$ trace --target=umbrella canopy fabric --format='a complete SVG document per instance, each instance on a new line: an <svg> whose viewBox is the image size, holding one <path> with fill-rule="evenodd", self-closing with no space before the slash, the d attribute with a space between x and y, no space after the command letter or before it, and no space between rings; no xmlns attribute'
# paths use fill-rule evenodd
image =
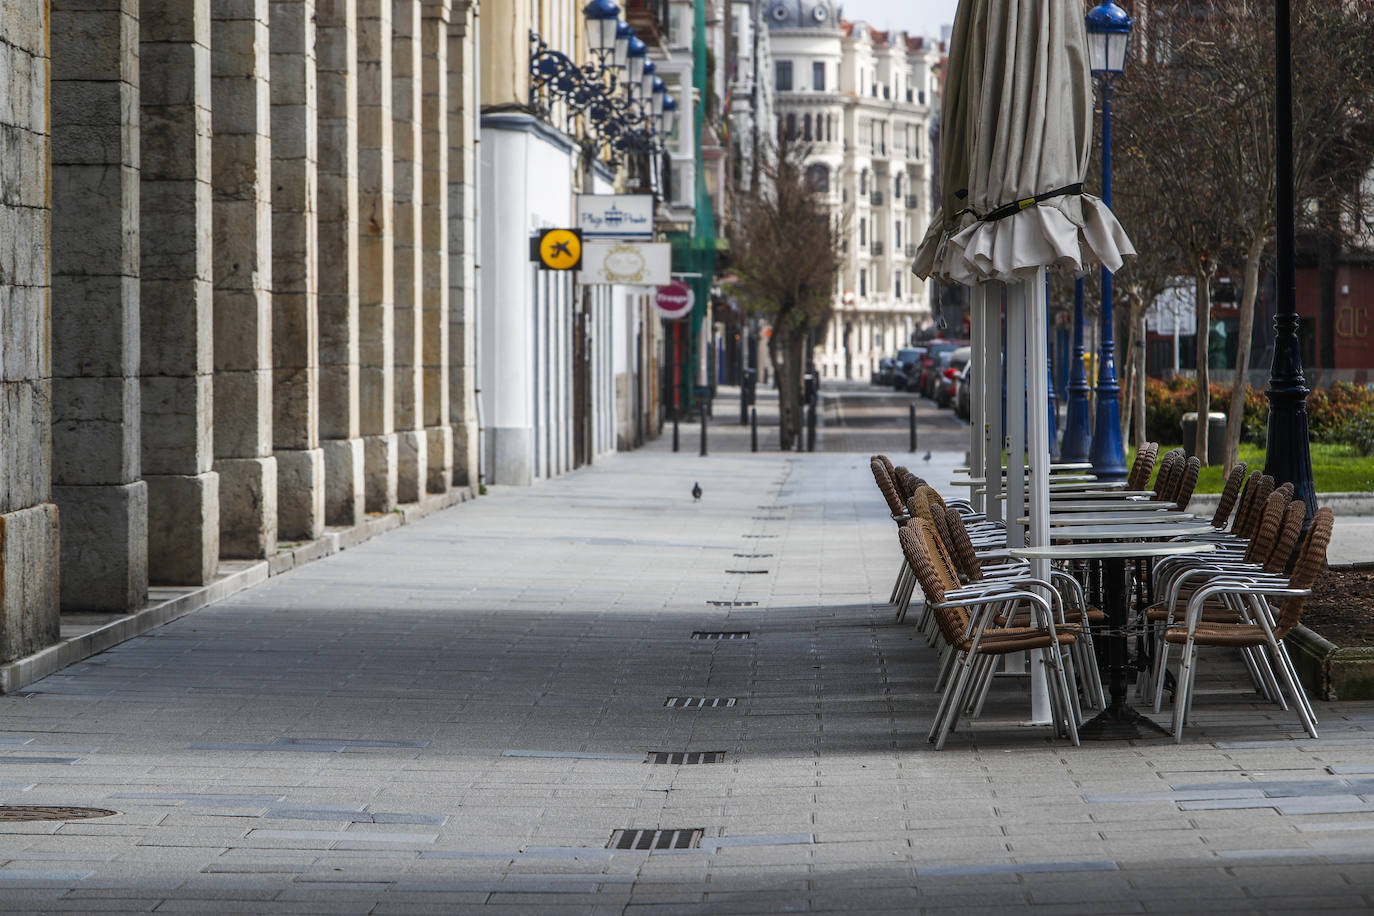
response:
<svg viewBox="0 0 1374 916"><path fill-rule="evenodd" d="M1123 228L1099 198L1081 192L1091 151L1093 107L1082 0L961 0L956 15L941 116L940 165L942 204L918 250L913 269L918 275L969 285L987 281L1018 282L1032 278L1038 269L1055 265L1080 274L1098 262L1113 272L1135 251Z"/></svg>

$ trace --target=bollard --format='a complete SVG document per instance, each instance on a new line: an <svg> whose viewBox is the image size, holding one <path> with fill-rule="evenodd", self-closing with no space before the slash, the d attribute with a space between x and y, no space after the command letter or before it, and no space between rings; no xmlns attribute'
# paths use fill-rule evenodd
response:
<svg viewBox="0 0 1374 916"><path fill-rule="evenodd" d="M750 415L751 437L751 452L758 452L758 437L757 414L756 409L750 408Z"/></svg>
<svg viewBox="0 0 1374 916"><path fill-rule="evenodd" d="M909 405L909 451L912 453L916 452L917 446L916 405L913 403Z"/></svg>
<svg viewBox="0 0 1374 916"><path fill-rule="evenodd" d="M679 419L675 410L673 420L672 451L675 453L679 451Z"/></svg>
<svg viewBox="0 0 1374 916"><path fill-rule="evenodd" d="M815 452L816 432L817 416L815 399L808 405L807 416L807 452Z"/></svg>
<svg viewBox="0 0 1374 916"><path fill-rule="evenodd" d="M708 414L704 407L701 414L700 443L700 448L699 455L704 457L708 455Z"/></svg>

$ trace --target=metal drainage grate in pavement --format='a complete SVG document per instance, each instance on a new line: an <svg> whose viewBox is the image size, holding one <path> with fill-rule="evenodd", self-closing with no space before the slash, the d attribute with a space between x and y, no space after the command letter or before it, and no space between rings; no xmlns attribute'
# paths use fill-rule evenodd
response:
<svg viewBox="0 0 1374 916"><path fill-rule="evenodd" d="M774 556L774 554L768 553L734 553L733 556L737 558L770 558Z"/></svg>
<svg viewBox="0 0 1374 916"><path fill-rule="evenodd" d="M728 574L766 574L770 571L762 569L728 569L724 571Z"/></svg>
<svg viewBox="0 0 1374 916"><path fill-rule="evenodd" d="M709 600L706 602L709 606L720 607L748 607L757 606L758 601L741 601L719 600Z"/></svg>
<svg viewBox="0 0 1374 916"><path fill-rule="evenodd" d="M691 638L694 640L744 640L750 638L750 631L693 631Z"/></svg>
<svg viewBox="0 0 1374 916"><path fill-rule="evenodd" d="M60 821L101 818L117 815L117 811L105 809L64 806L0 806L0 822L37 821Z"/></svg>
<svg viewBox="0 0 1374 916"><path fill-rule="evenodd" d="M628 850L680 849L694 849L699 847L704 832L702 828L665 830L645 829L634 830L630 829L614 830L605 848Z"/></svg>
<svg viewBox="0 0 1374 916"><path fill-rule="evenodd" d="M707 697L668 697L663 705L668 708L689 709L718 708L726 708L735 706L737 698Z"/></svg>
<svg viewBox="0 0 1374 916"><path fill-rule="evenodd" d="M789 508L788 506L780 505L759 505L756 509L767 511L777 511Z"/></svg>
<svg viewBox="0 0 1374 916"><path fill-rule="evenodd" d="M659 752L649 752L645 762L650 764L667 765L684 765L713 764L723 762L726 752Z"/></svg>
<svg viewBox="0 0 1374 916"><path fill-rule="evenodd" d="M741 537L752 539L773 539L779 537L778 535L745 534Z"/></svg>
<svg viewBox="0 0 1374 916"><path fill-rule="evenodd" d="M751 518L754 520L786 520L785 517L779 516L752 516Z"/></svg>

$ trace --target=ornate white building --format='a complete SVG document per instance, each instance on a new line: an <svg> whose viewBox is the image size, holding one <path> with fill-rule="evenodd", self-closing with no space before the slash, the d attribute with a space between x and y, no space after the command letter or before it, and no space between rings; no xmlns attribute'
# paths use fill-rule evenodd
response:
<svg viewBox="0 0 1374 916"><path fill-rule="evenodd" d="M845 258L835 296L835 315L813 358L822 378L867 379L883 356L893 355L931 315L928 289L910 273L911 260L930 219L932 166L930 127L937 81L933 69L942 56L934 40L873 29L864 23L843 21L831 0L772 0L767 9L774 69L775 105L779 131L808 144L808 177L815 187L825 190L837 219L847 219Z"/></svg>

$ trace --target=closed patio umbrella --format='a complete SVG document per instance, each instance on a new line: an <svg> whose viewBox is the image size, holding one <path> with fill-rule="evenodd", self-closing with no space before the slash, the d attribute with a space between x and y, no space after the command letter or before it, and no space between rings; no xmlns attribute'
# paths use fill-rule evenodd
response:
<svg viewBox="0 0 1374 916"><path fill-rule="evenodd" d="M1048 476L1050 457L1047 416L1045 268L1057 267L1081 274L1098 262L1114 272L1134 250L1124 230L1101 200L1084 192L1082 184L1091 154L1093 105L1082 0L961 0L956 14L941 117L941 206L918 250L912 270L918 274L972 287L974 354L984 386L983 410L991 416L1002 396L997 354L1000 348L1000 295L989 293L984 285L995 280L1007 284L1007 348L1009 461L1015 463L1030 455L1030 531L1015 524L1025 497L1022 474L1008 475L1009 543L1023 536L1031 547L1048 544ZM981 443L987 479L1000 476L1001 441ZM1045 692L1036 690L1032 718L1047 722ZM985 434L985 418L974 416L972 434ZM1048 563L1039 560L1036 574L1046 578Z"/></svg>

